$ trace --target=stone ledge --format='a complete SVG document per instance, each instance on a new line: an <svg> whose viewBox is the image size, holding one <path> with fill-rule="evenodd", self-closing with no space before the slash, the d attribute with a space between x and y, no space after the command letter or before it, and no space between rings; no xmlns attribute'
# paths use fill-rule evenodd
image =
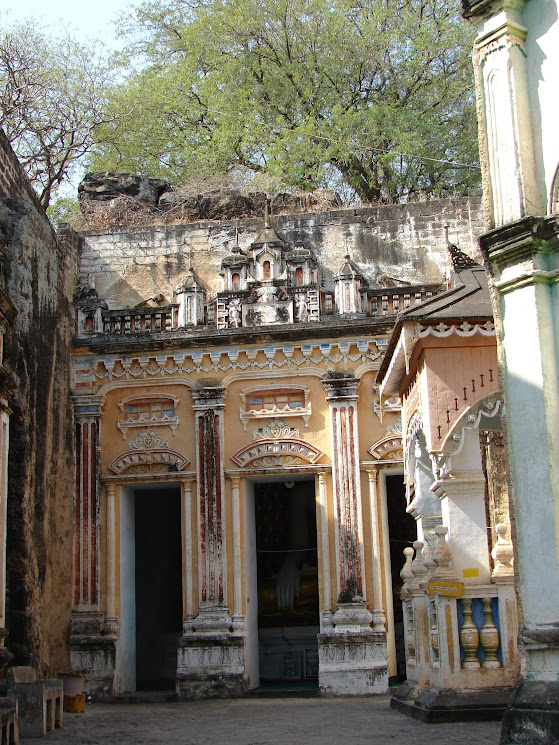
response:
<svg viewBox="0 0 559 745"><path fill-rule="evenodd" d="M512 689L508 688L500 689L487 689L472 691L440 691L428 689L422 691L415 697L415 688L404 684L392 697L390 702L391 708L411 717L427 723L438 723L464 721L483 721L500 720L510 700Z"/></svg>

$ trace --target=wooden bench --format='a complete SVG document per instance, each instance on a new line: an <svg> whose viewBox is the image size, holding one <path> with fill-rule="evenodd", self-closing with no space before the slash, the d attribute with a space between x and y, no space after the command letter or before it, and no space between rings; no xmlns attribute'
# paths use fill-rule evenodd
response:
<svg viewBox="0 0 559 745"><path fill-rule="evenodd" d="M47 679L38 680L34 668L26 666L8 668L6 677L8 695L16 697L18 704L19 729L22 737L33 737L42 736L58 727L63 727L63 695L62 684L61 680Z"/></svg>

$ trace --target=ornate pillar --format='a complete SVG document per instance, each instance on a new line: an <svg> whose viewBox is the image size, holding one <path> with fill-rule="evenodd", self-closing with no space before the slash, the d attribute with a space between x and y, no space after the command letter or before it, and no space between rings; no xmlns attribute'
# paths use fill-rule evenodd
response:
<svg viewBox="0 0 559 745"><path fill-rule="evenodd" d="M73 604L70 643L71 666L75 670L88 670L85 689L100 700L110 698L113 692L118 624L114 605L116 561L115 556L115 527L114 488L109 486L107 494L107 591L106 606L107 618L104 622L100 594L100 493L99 470L99 436L103 399L96 396L82 396L74 398L75 441L75 477L73 555L74 560L73 583Z"/></svg>
<svg viewBox="0 0 559 745"><path fill-rule="evenodd" d="M196 438L198 527L199 531L199 573L200 605L193 626L196 631L221 632L229 632L232 623L225 600L225 516L223 454L223 396L226 389L214 387L195 389L191 391L194 402Z"/></svg>
<svg viewBox="0 0 559 745"><path fill-rule="evenodd" d="M323 384L328 392L327 400L329 404L332 454L332 471L336 528L336 555L338 606L352 605L365 608L363 569L361 498L357 417L357 388L359 380L352 378L323 379ZM368 627L370 620L364 617L361 621Z"/></svg>
<svg viewBox="0 0 559 745"><path fill-rule="evenodd" d="M324 628L319 637L319 686L327 693L350 694L385 693L388 685L386 641L386 632L372 631L370 624L373 617L367 607L365 596L360 471L357 406L357 378L324 378L323 385L327 389L330 417L337 581L337 611L332 615L333 629Z"/></svg>
<svg viewBox="0 0 559 745"><path fill-rule="evenodd" d="M196 503L198 526L198 558L199 602L198 613L192 621L192 632L187 628L178 644L177 690L180 699L212 696L236 696L244 693L245 679L245 635L231 633L233 622L227 605L226 580L225 501L223 459L223 397L226 389L209 386L190 390L194 401L197 474ZM232 488L233 518L235 532L233 555L236 571L240 565L239 484ZM241 602L240 576L234 584L235 622L240 623L238 612Z"/></svg>
<svg viewBox="0 0 559 745"><path fill-rule="evenodd" d="M103 402L98 397L88 396L76 400L74 408L75 422L75 487L74 510L74 539L73 544L74 562L73 585L73 612L76 623L80 624L80 619L88 618L88 629L93 620L100 623L99 583L99 424Z"/></svg>

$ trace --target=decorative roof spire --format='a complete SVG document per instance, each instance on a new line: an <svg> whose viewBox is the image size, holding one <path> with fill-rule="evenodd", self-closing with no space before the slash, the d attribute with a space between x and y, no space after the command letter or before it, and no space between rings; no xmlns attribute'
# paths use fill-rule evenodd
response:
<svg viewBox="0 0 559 745"><path fill-rule="evenodd" d="M449 241L449 227L447 224L444 228L446 247L449 254L452 270L454 273L458 274L463 271L475 267L480 267L480 264L474 260Z"/></svg>

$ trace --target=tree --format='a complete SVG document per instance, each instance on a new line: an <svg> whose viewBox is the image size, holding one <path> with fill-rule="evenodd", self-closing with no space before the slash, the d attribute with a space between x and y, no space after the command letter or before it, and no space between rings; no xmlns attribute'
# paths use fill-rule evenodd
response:
<svg viewBox="0 0 559 745"><path fill-rule="evenodd" d="M108 93L113 82L113 67L106 61L103 48L97 43L80 44L67 33L61 38L52 37L37 29L33 20L10 27L0 24L0 124L38 193L42 206L47 209L54 192L63 181L70 178L81 159L100 138L99 126L110 122L104 113Z"/></svg>
<svg viewBox="0 0 559 745"><path fill-rule="evenodd" d="M364 200L400 200L419 194L446 194L480 183L470 54L473 32L453 6L444 0L160 0L143 4L128 20L129 55L141 61L112 99L112 108L119 118L108 143L96 149L90 163L97 169L137 170L183 182L192 175L222 173L240 168L267 175L286 186L308 189L334 184L340 178Z"/></svg>

